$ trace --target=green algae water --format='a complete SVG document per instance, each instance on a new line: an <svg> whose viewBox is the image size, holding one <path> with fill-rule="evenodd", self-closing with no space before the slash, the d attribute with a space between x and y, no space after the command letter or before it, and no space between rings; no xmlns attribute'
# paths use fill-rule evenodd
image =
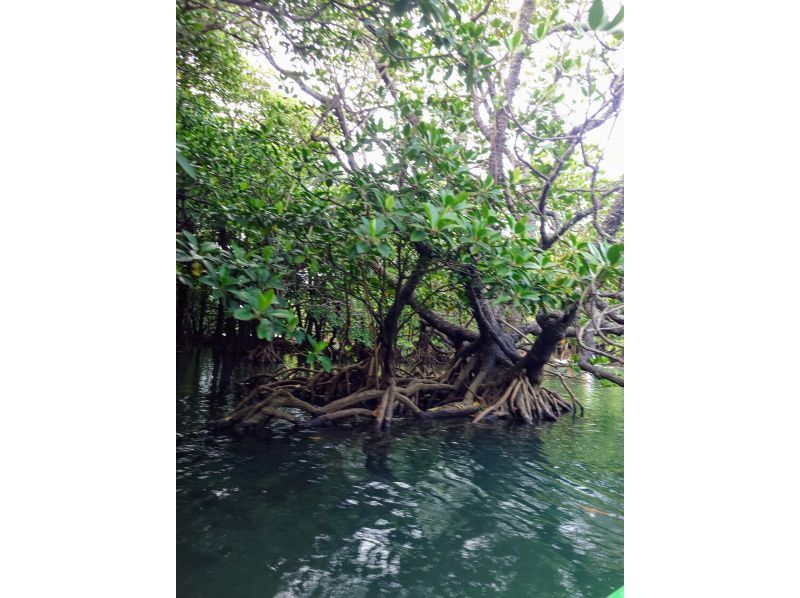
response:
<svg viewBox="0 0 800 598"><path fill-rule="evenodd" d="M462 420L394 421L392 431L381 433L363 425L294 432L281 425L254 436L234 437L209 433L207 423L225 414L237 398L236 379L254 371L202 349L178 355L177 384L177 596L202 598L277 597L446 597L457 596L606 597L623 584L623 392L586 378L573 381L572 389L587 408L585 418L565 416L558 422L532 427L491 421L474 426Z"/></svg>

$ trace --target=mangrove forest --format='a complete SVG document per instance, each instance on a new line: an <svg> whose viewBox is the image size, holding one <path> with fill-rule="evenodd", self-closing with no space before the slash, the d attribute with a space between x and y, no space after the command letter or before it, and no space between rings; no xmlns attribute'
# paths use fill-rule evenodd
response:
<svg viewBox="0 0 800 598"><path fill-rule="evenodd" d="M292 429L364 425L386 430L395 422L447 418L470 425L500 420L522 427L586 413L569 380L590 374L600 386L624 385L624 179L606 166L606 143L624 106L623 10L584 0L178 0L176 40L176 256L177 338L179 350L200 344L261 368L244 380L238 402L213 422L216 431L238 433L278 425Z"/></svg>

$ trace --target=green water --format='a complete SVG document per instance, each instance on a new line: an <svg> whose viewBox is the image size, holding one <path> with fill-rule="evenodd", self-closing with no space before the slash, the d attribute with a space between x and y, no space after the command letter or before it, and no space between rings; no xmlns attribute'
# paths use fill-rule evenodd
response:
<svg viewBox="0 0 800 598"><path fill-rule="evenodd" d="M474 596L605 597L623 584L623 391L581 379L572 386L586 407L586 416L533 427L488 423L473 426L458 420L396 422L389 434L362 427L291 432L282 427L257 436L235 438L209 434L206 422L222 415L235 399L235 380L246 371L204 350L177 356L177 596L213 598L268 597Z"/></svg>

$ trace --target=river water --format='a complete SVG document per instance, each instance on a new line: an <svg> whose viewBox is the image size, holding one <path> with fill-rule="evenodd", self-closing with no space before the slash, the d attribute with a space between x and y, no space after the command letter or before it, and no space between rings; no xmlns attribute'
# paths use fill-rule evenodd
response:
<svg viewBox="0 0 800 598"><path fill-rule="evenodd" d="M294 432L282 427L256 436L234 437L209 433L207 423L223 415L236 399L236 380L250 371L203 349L177 355L177 596L215 598L407 596L411 597L508 596L604 598L623 583L623 389L603 387L587 378L573 382L573 389L586 408L585 418L565 416L560 421L536 427L487 422L475 426L460 420L394 422L390 433L379 433L364 425Z"/></svg>

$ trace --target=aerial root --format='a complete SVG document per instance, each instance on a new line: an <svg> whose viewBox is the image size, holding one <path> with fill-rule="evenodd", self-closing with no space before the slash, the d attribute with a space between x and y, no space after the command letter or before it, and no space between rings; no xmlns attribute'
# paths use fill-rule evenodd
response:
<svg viewBox="0 0 800 598"><path fill-rule="evenodd" d="M375 422L378 427L388 426L391 422L394 399L396 392L396 381L392 378L383 394L378 407L375 412Z"/></svg>
<svg viewBox="0 0 800 598"><path fill-rule="evenodd" d="M300 367L288 369L283 368L273 374L258 374L245 381L252 387L230 414L217 424L221 428L232 427L239 431L261 427L276 418L302 427L316 426L351 417L370 417L378 427L388 427L396 416L433 418L474 415L473 422L479 422L488 416L508 417L529 423L556 419L564 413L582 411L583 407L565 383L569 399L564 399L555 392L532 383L524 372L520 372L509 381L488 375L493 371L488 364L474 356L456 358L444 376L434 379L405 374L382 379L377 376L378 362L375 354L363 361L344 367L336 366L329 372Z"/></svg>
<svg viewBox="0 0 800 598"><path fill-rule="evenodd" d="M474 415L473 423L477 423L490 415L521 420L530 424L544 420L553 421L566 412L583 412L583 406L565 384L570 399L564 399L553 391L531 383L523 372L498 388L494 383L485 384L486 368L475 371L476 362L467 358L450 370L450 383L432 379L409 376L393 377L381 384L374 379L375 361L371 358L353 365L335 368L329 373L300 368L285 369L271 376L258 374L247 381L255 385L227 416L217 424L219 428L232 428L241 431L262 427L275 418L300 426L316 426L351 417L371 417L379 427L388 427L397 415L433 418ZM467 385L464 370L474 371L474 377ZM441 393L445 393L451 400L432 408L441 400ZM309 419L297 411L309 414Z"/></svg>
<svg viewBox="0 0 800 598"><path fill-rule="evenodd" d="M361 416L370 417L374 415L374 411L364 408L349 408L329 413L325 413L299 425L306 427L314 427L338 419L355 416Z"/></svg>
<svg viewBox="0 0 800 598"><path fill-rule="evenodd" d="M251 392L229 415L217 423L217 428L226 428L233 427L238 431L242 431L261 427L273 418L281 419L296 424L300 422L300 418L282 408L287 407L294 407L313 414L320 414L324 412L320 408L297 397L286 388L279 387L270 389L259 387Z"/></svg>
<svg viewBox="0 0 800 598"><path fill-rule="evenodd" d="M352 365L341 367L336 365L331 372L320 371L308 380L309 391L312 396L323 396L329 401L337 397L341 397L378 386L379 352L374 352L370 357Z"/></svg>
<svg viewBox="0 0 800 598"><path fill-rule="evenodd" d="M252 362L262 364L272 364L281 362L281 355L276 350L271 343L269 344L259 345L245 354L245 359Z"/></svg>
<svg viewBox="0 0 800 598"><path fill-rule="evenodd" d="M218 429L233 428L239 432L264 426L273 419L281 419L299 426L314 426L348 417L365 416L374 418L378 426L387 427L391 424L392 418L401 411L408 412L417 416L426 416L426 412L418 404L420 396L427 396L439 391L454 391L454 386L433 380L413 377L391 378L383 389L378 385L363 389L361 382L363 372L369 374L371 367L369 363L363 362L322 375L316 372L312 378L292 377L277 379L260 375L252 378L251 381L271 380L253 387L226 417L216 423ZM357 389L331 401L331 387L337 395L340 390L352 390L355 385ZM299 410L311 415L311 419L306 419L288 409Z"/></svg>
<svg viewBox="0 0 800 598"><path fill-rule="evenodd" d="M531 383L525 374L521 373L510 382L500 396L473 419L473 423L478 423L493 412L496 416L509 415L531 424L538 421L548 420L553 421L565 412L574 412L576 404L580 405L572 395L572 404L567 403L556 393L550 390Z"/></svg>
<svg viewBox="0 0 800 598"><path fill-rule="evenodd" d="M439 381L444 382L450 379L451 375L459 368L463 360L459 356L453 360L453 362L442 374L439 378Z"/></svg>
<svg viewBox="0 0 800 598"><path fill-rule="evenodd" d="M581 402L577 399L572 391L569 387L565 379L564 375L559 372L555 370L549 370L549 374L550 373L558 377L565 391L569 394L571 401L572 411L576 413L577 411L576 406L580 408L580 415L583 416L585 411L584 407Z"/></svg>

